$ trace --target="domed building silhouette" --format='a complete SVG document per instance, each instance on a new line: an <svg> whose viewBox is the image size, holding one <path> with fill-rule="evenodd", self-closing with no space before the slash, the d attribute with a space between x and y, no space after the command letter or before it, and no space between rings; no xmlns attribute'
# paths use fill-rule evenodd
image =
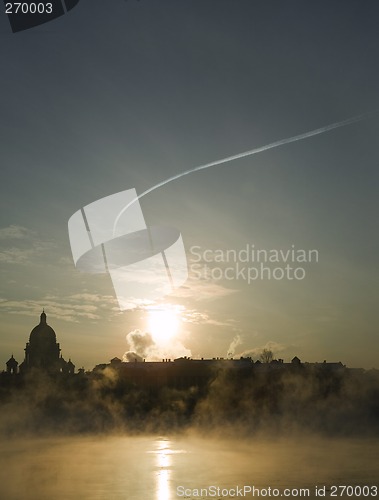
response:
<svg viewBox="0 0 379 500"><path fill-rule="evenodd" d="M25 352L25 359L19 366L20 373L25 373L32 369L39 369L51 373L60 373L70 374L74 373L75 367L71 360L66 362L60 353L61 352L60 345L56 340L56 334L52 327L47 324L47 317L44 309L40 316L40 323L32 329L29 338L29 342L26 343ZM17 373L17 362L13 356L7 361L7 373Z"/></svg>

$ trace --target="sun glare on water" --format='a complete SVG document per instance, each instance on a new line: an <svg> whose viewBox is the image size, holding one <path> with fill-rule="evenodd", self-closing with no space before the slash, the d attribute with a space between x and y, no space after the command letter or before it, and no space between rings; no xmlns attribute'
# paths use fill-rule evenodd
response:
<svg viewBox="0 0 379 500"><path fill-rule="evenodd" d="M152 336L154 340L157 344L164 344L170 341L178 332L180 324L180 321L178 312L172 309L164 308L160 309L151 309L148 313L147 323L148 331Z"/></svg>

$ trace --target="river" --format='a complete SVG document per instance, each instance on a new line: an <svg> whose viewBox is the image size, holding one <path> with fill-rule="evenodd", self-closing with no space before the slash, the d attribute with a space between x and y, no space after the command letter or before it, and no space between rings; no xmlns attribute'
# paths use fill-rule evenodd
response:
<svg viewBox="0 0 379 500"><path fill-rule="evenodd" d="M148 500L171 500L179 498L253 498L259 496L307 496L311 498L322 496L324 485L326 498L336 491L337 498L349 498L359 496L373 497L375 492L373 486L378 484L379 456L379 441L366 439L331 439L301 436L289 439L225 439L221 436L211 438L189 435L180 437L158 436L130 437L124 436L110 436L16 439L2 441L0 448L0 498L10 500L62 500L76 499L87 500L113 499ZM350 486L341 497L342 489L334 490L332 486ZM316 497L316 487L319 493Z"/></svg>

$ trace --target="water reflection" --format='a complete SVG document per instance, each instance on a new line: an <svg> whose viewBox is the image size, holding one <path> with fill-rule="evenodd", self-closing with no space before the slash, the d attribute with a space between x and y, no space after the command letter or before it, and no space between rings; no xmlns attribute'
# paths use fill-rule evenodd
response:
<svg viewBox="0 0 379 500"><path fill-rule="evenodd" d="M167 439L160 439L154 442L156 449L147 453L155 453L155 470L156 492L156 500L172 500L172 483L173 461L173 455L176 454L186 453L186 450L181 449L177 450L174 449L174 443Z"/></svg>
<svg viewBox="0 0 379 500"><path fill-rule="evenodd" d="M162 470L158 472L157 477L157 481L156 500L167 500L171 499L171 495L169 486L170 472L169 470Z"/></svg>
<svg viewBox="0 0 379 500"><path fill-rule="evenodd" d="M170 441L157 441L156 465L157 469L156 480L156 500L170 500L171 498L169 483L170 478L172 471L172 462L171 451L170 447L171 445Z"/></svg>
<svg viewBox="0 0 379 500"><path fill-rule="evenodd" d="M252 484L262 488L269 486L280 488L313 487L317 484L331 484L374 485L378 480L379 441L375 439L339 440L315 438L305 438L293 440L214 440L205 438L151 437L103 437L95 436L86 438L22 439L0 440L0 471L1 499L15 500L26 498L30 500L52 499L57 500L126 500L176 500L178 486L182 484L186 488L201 488L211 484L224 487Z"/></svg>

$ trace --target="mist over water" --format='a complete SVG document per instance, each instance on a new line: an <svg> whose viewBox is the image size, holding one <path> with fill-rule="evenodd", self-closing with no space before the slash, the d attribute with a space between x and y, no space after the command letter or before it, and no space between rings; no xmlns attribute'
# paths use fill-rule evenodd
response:
<svg viewBox="0 0 379 500"><path fill-rule="evenodd" d="M306 439L240 439L206 438L194 435L170 437L158 436L130 437L117 435L106 436L50 438L4 441L0 448L0 472L1 498L14 499L92 499L169 500L177 497L178 486L191 489L206 488L213 485L225 488L247 485L253 485L258 488L308 488L313 499L315 486L348 484L355 485L375 485L378 479L379 441L360 439L330 439L310 437Z"/></svg>
<svg viewBox="0 0 379 500"><path fill-rule="evenodd" d="M323 369L322 364L318 369L297 368L279 371L271 370L267 372L255 371L247 365L240 370L224 368L229 364L220 364L206 374L206 382L197 385L176 386L157 383L156 376L149 379L145 385L133 382L123 371L109 366L90 373L66 378L55 378L39 372L32 372L22 379L11 379L0 387L0 437L100 434L109 433L141 434L152 433L169 434L192 430L201 433L218 435L221 429L223 437L244 438L260 435L282 437L316 434L328 437L379 437L379 371L359 372L342 370L332 371Z"/></svg>
<svg viewBox="0 0 379 500"><path fill-rule="evenodd" d="M146 387L131 384L117 369L106 367L95 372L64 378L51 378L40 372L31 373L13 385L2 385L0 393L0 499L144 499L167 500L178 498L179 487L192 490L185 498L206 498L206 495L192 494L194 490L214 486L225 488L248 485L263 488L308 488L313 499L315 487L338 485L365 486L378 484L379 448L379 381L377 372L356 372L297 369L280 372L238 372L219 367L205 386L180 388L164 386Z"/></svg>

